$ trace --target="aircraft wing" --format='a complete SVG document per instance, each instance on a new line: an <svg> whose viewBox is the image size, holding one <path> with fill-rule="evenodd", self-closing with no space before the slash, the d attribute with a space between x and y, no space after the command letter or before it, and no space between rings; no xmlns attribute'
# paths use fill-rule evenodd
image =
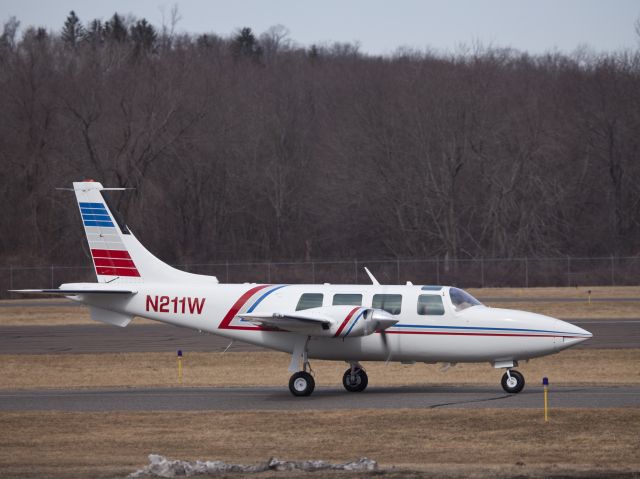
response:
<svg viewBox="0 0 640 479"><path fill-rule="evenodd" d="M334 322L331 318L322 315L314 314L306 314L302 312L290 313L249 313L239 314L238 317L253 324L292 332L312 334L330 329Z"/></svg>

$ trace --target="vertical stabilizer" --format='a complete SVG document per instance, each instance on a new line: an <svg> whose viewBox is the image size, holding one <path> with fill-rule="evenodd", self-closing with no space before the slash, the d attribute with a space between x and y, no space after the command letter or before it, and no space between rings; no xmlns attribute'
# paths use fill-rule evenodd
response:
<svg viewBox="0 0 640 479"><path fill-rule="evenodd" d="M173 268L152 255L132 234L117 211L110 207L104 193L106 189L100 183L89 180L81 182L74 182L73 187L80 211L98 282L117 282L136 283L145 282L218 283L215 277L188 273Z"/></svg>

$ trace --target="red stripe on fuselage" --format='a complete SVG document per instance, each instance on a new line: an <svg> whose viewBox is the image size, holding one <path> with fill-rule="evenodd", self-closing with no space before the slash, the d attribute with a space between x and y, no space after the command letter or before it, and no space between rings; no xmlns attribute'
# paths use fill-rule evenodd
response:
<svg viewBox="0 0 640 479"><path fill-rule="evenodd" d="M353 315L359 308L360 307L355 307L357 308L352 309L340 326L337 331L334 337L338 337L349 321Z"/></svg>
<svg viewBox="0 0 640 479"><path fill-rule="evenodd" d="M128 252L124 250L112 250L96 249L92 249L91 251L93 258L103 258L126 259L131 259L131 258Z"/></svg>
<svg viewBox="0 0 640 479"><path fill-rule="evenodd" d="M250 330L260 330L264 328L252 326L247 327L241 326L231 326L230 323L239 311L254 294L271 285L262 285L250 289L241 296L234 304L225 316L218 327L220 329Z"/></svg>

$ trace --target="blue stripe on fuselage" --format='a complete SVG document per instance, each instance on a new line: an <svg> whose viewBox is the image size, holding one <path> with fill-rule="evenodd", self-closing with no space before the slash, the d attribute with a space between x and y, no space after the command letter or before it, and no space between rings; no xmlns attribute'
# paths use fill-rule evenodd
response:
<svg viewBox="0 0 640 479"><path fill-rule="evenodd" d="M345 333L343 337L346 337L351 331L360 318L361 318L366 310L367 309L362 309L362 310L351 325L347 332Z"/></svg>
<svg viewBox="0 0 640 479"><path fill-rule="evenodd" d="M280 285L268 291L261 296L260 297L247 311L247 313L252 313L255 309L267 296L276 291L289 285Z"/></svg>
<svg viewBox="0 0 640 479"><path fill-rule="evenodd" d="M442 329L465 330L474 330L479 331L483 330L490 331L497 331L528 332L537 333L577 335L581 335L583 333L576 333L559 331L543 330L512 328L485 327L457 326L427 325L403 324L397 324L392 327L395 328L409 328L432 329Z"/></svg>

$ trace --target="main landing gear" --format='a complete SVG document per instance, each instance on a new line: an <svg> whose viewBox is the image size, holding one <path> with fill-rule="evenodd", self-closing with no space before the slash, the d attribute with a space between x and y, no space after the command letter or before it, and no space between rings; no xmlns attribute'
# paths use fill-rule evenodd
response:
<svg viewBox="0 0 640 479"><path fill-rule="evenodd" d="M299 365L298 360L302 357L303 370L296 372L290 377L289 384L289 389L294 396L307 396L311 395L315 388L315 381L310 373L311 369L308 359L308 354L307 350L310 337L307 337L306 342L297 344L292 354L292 359L289 368L290 371L295 371Z"/></svg>
<svg viewBox="0 0 640 479"><path fill-rule="evenodd" d="M525 381L524 377L520 372L515 370L508 369L502 377L501 384L506 393L515 394L521 392L525 385Z"/></svg>
<svg viewBox="0 0 640 479"><path fill-rule="evenodd" d="M350 368L346 370L343 376L343 387L349 392L360 392L365 390L368 384L368 376L360 364L356 362L352 362Z"/></svg>
<svg viewBox="0 0 640 479"><path fill-rule="evenodd" d="M307 396L311 395L315 387L315 382L313 376L306 369L310 370L309 363L305 362L303 371L296 372L290 377L289 384L289 389L294 396ZM351 367L345 371L342 382L345 389L349 392L361 392L365 390L368 384L368 377L362 366L358 363L351 363Z"/></svg>
<svg viewBox="0 0 640 479"><path fill-rule="evenodd" d="M307 341L297 343L294 347L289 370L295 373L290 377L289 384L290 392L296 397L310 396L313 392L315 388L315 381L311 373L311 368L308 359L308 354L307 350L310 337L305 340ZM360 392L365 390L368 384L368 376L360 364L354 361L350 363L350 368L346 370L343 376L343 385L346 390L350 392ZM300 365L300 359L302 359L302 371L296 371Z"/></svg>
<svg viewBox="0 0 640 479"><path fill-rule="evenodd" d="M294 396L309 396L314 390L315 386L315 382L313 378L309 372L305 371L301 371L292 375L289 382L289 388L291 392Z"/></svg>

